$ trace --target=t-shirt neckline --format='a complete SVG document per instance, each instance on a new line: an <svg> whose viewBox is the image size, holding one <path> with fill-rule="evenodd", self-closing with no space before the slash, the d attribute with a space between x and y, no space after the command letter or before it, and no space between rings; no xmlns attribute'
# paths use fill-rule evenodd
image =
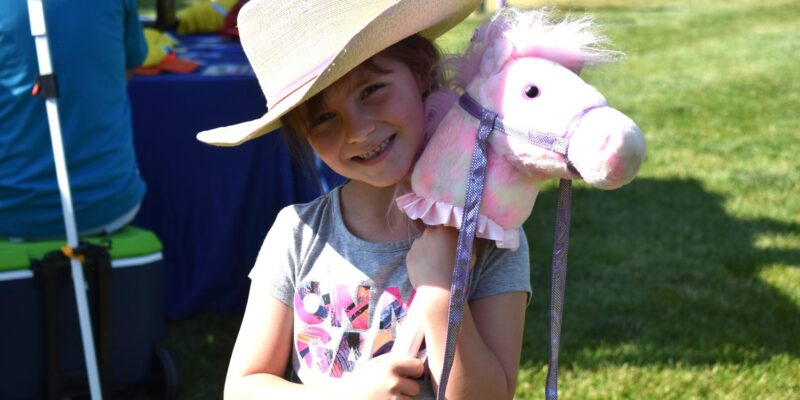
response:
<svg viewBox="0 0 800 400"><path fill-rule="evenodd" d="M357 244L361 249L373 252L386 253L390 252L405 251L409 250L412 242L422 234L411 235L408 239L391 242L376 242L367 240L359 237L351 232L344 222L344 219L341 208L341 192L342 186L338 186L330 192L329 197L332 203L332 209L334 220L339 222L335 224L335 234Z"/></svg>

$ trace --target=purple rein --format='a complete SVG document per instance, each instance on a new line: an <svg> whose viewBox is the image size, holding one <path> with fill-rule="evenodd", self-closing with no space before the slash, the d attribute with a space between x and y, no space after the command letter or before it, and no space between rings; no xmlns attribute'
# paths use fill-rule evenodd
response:
<svg viewBox="0 0 800 400"><path fill-rule="evenodd" d="M480 121L468 176L462 221L457 244L455 264L452 278L445 352L443 367L438 389L437 398L444 399L447 384L454 357L457 334L460 330L466 296L466 285L482 195L484 187L487 162L487 141L491 133L495 131L522 139L527 142L566 156L569 142L568 138L533 129L527 130L520 130L504 126L497 114L485 108L465 92L459 99L459 105L468 113ZM548 400L557 399L557 371L566 274L570 219L571 195L571 180L563 179L559 183L556 227L552 262L550 320L550 342L548 372L545 393ZM568 161L568 167L575 173L574 169Z"/></svg>

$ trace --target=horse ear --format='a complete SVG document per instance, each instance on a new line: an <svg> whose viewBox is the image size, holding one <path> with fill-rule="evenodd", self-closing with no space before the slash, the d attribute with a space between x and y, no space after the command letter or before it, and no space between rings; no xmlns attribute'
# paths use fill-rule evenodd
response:
<svg viewBox="0 0 800 400"><path fill-rule="evenodd" d="M513 45L503 38L498 38L492 42L484 52L482 57L480 70L482 75L487 76L497 73L502 68L513 53Z"/></svg>

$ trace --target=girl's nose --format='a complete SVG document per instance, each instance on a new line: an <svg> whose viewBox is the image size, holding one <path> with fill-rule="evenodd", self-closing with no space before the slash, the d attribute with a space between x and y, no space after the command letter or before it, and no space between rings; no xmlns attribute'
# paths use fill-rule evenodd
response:
<svg viewBox="0 0 800 400"><path fill-rule="evenodd" d="M376 125L374 121L370 116L363 113L355 112L357 113L352 113L347 117L345 126L347 139L349 143L358 143L366 140L371 133L375 130Z"/></svg>

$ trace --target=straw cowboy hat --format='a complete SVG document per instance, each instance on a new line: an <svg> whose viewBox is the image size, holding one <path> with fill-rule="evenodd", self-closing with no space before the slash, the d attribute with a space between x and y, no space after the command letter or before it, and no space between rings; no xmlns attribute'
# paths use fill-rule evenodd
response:
<svg viewBox="0 0 800 400"><path fill-rule="evenodd" d="M279 118L293 108L321 91L367 59L395 43L417 32L430 39L436 38L460 22L481 4L479 0L250 0L239 12L238 25L243 48L254 70L267 102L268 112L258 119L202 132L197 135L198 140L217 146L234 146L274 130L280 126Z"/></svg>

